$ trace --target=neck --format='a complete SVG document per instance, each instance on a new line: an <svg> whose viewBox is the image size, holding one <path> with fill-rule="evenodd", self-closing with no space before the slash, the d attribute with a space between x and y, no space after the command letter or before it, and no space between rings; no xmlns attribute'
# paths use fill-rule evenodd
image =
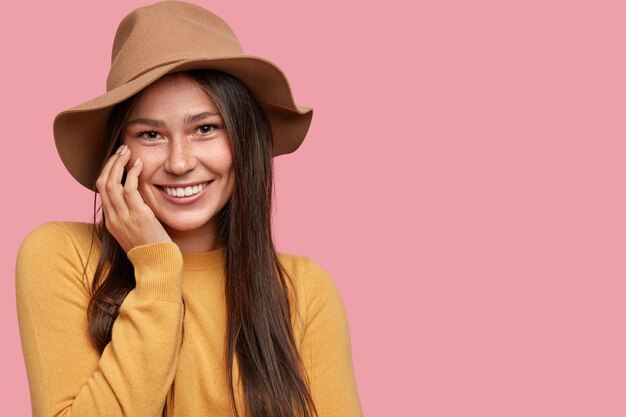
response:
<svg viewBox="0 0 626 417"><path fill-rule="evenodd" d="M182 253L198 253L211 252L224 246L224 242L217 237L217 227L213 221L209 221L208 223L198 229L181 231L172 228L165 224L163 226L174 243L178 245Z"/></svg>

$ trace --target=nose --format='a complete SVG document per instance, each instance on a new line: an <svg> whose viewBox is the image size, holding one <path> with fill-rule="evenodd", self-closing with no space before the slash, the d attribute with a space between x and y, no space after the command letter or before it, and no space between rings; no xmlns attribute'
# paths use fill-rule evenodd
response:
<svg viewBox="0 0 626 417"><path fill-rule="evenodd" d="M185 138L181 138L170 141L169 154L165 164L165 170L173 174L182 175L194 169L196 165L197 161L193 154L191 145Z"/></svg>

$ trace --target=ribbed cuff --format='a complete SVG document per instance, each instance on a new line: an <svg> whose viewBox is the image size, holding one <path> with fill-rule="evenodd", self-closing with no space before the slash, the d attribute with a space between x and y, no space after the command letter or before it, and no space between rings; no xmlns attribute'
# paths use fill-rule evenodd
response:
<svg viewBox="0 0 626 417"><path fill-rule="evenodd" d="M182 298L182 289L183 259L182 254L178 246L172 242L163 242L138 246L130 250L127 254L127 256L134 266L136 285L135 290L138 298L147 298L181 302Z"/></svg>

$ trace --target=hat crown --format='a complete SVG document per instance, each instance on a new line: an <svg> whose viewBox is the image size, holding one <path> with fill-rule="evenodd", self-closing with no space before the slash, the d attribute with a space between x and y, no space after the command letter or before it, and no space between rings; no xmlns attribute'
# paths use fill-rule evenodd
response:
<svg viewBox="0 0 626 417"><path fill-rule="evenodd" d="M113 45L110 71L107 80L107 92L118 87L148 71L161 66L187 59L211 59L225 57L241 56L243 51L235 34L225 21L211 12L199 6L181 1L164 1L155 4L139 8L128 14L118 26Z"/></svg>
<svg viewBox="0 0 626 417"><path fill-rule="evenodd" d="M196 70L213 70L230 74L241 81L266 113L272 136L274 156L293 152L300 146L309 128L312 116L312 109L295 105L288 82L280 68L264 58L244 55L238 40L230 27L220 18L202 7L181 1L170 0L137 9L125 16L118 26L113 45L111 65L107 82L107 92L86 102L57 114L53 124L55 143L62 161L72 176L89 190L97 191L95 184L100 172L100 168L113 150L108 148L110 137L109 126L111 113L115 106L136 94L166 74L179 71Z"/></svg>

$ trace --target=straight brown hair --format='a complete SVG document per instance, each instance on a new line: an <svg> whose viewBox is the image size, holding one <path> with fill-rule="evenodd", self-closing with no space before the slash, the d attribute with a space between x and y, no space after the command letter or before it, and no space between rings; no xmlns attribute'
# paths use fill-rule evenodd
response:
<svg viewBox="0 0 626 417"><path fill-rule="evenodd" d="M290 303L290 291L294 291L293 282L279 261L273 240L271 225L271 212L273 192L272 136L270 127L264 112L242 82L227 73L208 70L194 70L183 72L202 87L219 110L230 138L235 176L235 186L231 199L217 215L219 220L219 237L225 245L227 328L225 352L231 407L236 417L240 415L235 402L233 366L236 355L243 389L245 410L243 415L254 417L310 417L317 416L304 367L295 342L290 319L290 314L298 314L295 306ZM96 192L94 199L94 230L92 237L92 247L97 235L101 243L100 254L91 289L91 296L87 313L91 340L101 354L111 340L113 323L117 317L119 308L129 291L135 287L134 268L119 244L106 228L104 211L100 222L96 222L96 217L101 208L96 209ZM138 94L113 107L109 123L109 133L106 142L107 155L112 155L121 143L125 123ZM168 414L165 406L163 416Z"/></svg>

